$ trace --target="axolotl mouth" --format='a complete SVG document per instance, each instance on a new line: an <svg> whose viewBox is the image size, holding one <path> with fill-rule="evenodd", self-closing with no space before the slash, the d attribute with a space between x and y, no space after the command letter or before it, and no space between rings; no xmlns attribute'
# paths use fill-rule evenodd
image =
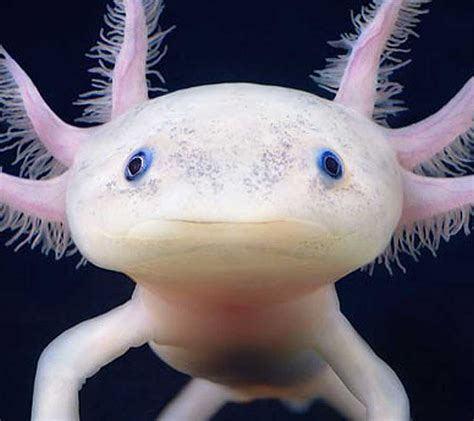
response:
<svg viewBox="0 0 474 421"><path fill-rule="evenodd" d="M249 222L173 219L151 219L132 226L125 234L118 236L104 235L103 256L110 255L108 267L126 273L138 282L176 288L219 289L238 291L274 288L292 283L299 286L327 282L352 270L361 262L352 246L354 233L339 235L320 225L302 220L274 220Z"/></svg>
<svg viewBox="0 0 474 421"><path fill-rule="evenodd" d="M334 233L324 226L301 220L292 219L244 221L172 219L162 219L158 220L150 220L137 224L130 228L124 238L134 242L158 247L156 256L169 256L174 255L183 257L195 253L211 254L218 259L227 256L224 260L231 265L233 260L240 265L248 262L250 256L246 253L256 253L259 258L273 256L300 259L304 259L313 255L315 251L324 248L329 249L331 244L340 240L341 236Z"/></svg>

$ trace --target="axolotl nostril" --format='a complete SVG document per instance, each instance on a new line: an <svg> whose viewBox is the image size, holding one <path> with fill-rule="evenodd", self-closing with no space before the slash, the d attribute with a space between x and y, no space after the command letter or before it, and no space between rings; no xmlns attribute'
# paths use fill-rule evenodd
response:
<svg viewBox="0 0 474 421"><path fill-rule="evenodd" d="M312 77L336 95L332 101L289 88L245 83L228 83L194 87L148 99L149 78L157 73L151 68L161 60L166 32L157 27L163 4L158 0L114 0L106 19L108 27L92 53L99 59L93 91L81 97L87 129L63 123L49 108L27 75L3 48L0 54L0 115L8 128L0 135L2 145L18 149L20 176L0 174L0 228L15 230L14 241L35 245L59 258L78 250L84 260L106 269L126 273L137 285L129 302L65 332L49 345L39 360L32 410L33 420L78 420L78 392L85 380L129 349L147 344L171 366L195 378L160 415L161 420L207 420L227 402L276 397L298 408L320 397L349 419L409 420L408 397L394 372L369 348L341 313L334 283L354 270L380 262L390 267L403 251L416 256L423 245L435 251L441 241L468 227L474 204L474 175L469 175L473 146L474 83L472 78L444 108L429 118L401 129L389 129L385 118L398 110L401 86L391 79L401 64L401 46L412 33L427 0L376 0L355 17L356 33L343 36L339 45L348 50Z"/></svg>

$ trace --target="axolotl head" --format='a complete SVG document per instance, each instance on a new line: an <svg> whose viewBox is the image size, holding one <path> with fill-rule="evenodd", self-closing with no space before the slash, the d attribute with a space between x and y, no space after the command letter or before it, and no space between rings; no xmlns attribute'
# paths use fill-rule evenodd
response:
<svg viewBox="0 0 474 421"><path fill-rule="evenodd" d="M223 294L285 298L335 280L375 259L389 264L402 250L416 256L423 245L434 251L440 242L463 229L468 232L474 201L474 175L463 176L472 169L474 86L473 79L441 110L425 120L400 129L388 129L386 117L399 111L401 85L391 80L394 72L405 64L398 56L402 44L413 32L424 2L382 2L354 18L357 32L334 44L348 50L313 75L318 83L335 93L333 102L292 89L248 84L209 85L180 91L149 100L148 89L160 74L151 68L162 58L161 42L168 31L159 31L158 20L162 7L161 0L123 0L108 9L107 26L92 54L100 60L94 72L93 90L81 97L85 123L103 123L82 129L65 123L47 106L35 86L18 64L0 46L0 121L7 129L0 133L1 150L18 148L19 177L0 173L0 228L17 231L13 239L62 257L77 248L87 259L101 267L127 273L145 287L186 292L190 296L199 293Z"/></svg>
<svg viewBox="0 0 474 421"><path fill-rule="evenodd" d="M67 196L67 216L74 241L86 258L99 266L128 273L138 280L175 285L185 284L244 289L289 284L301 287L334 280L374 259L387 245L400 218L402 202L402 188L396 157L375 124L333 103L305 93L283 88L246 84L223 84L188 89L164 96L137 108L101 128L82 148L72 169Z"/></svg>

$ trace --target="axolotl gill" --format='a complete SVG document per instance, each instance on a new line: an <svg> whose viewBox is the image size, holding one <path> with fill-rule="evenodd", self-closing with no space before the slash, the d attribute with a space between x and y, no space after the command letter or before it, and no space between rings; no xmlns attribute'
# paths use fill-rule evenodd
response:
<svg viewBox="0 0 474 421"><path fill-rule="evenodd" d="M229 83L194 87L149 99L150 79L161 79L153 67L163 58L163 39L168 32L157 25L163 6L160 0L114 0L105 20L109 27L91 54L99 59L93 91L81 97L87 129L66 124L50 110L27 75L3 48L0 63L0 92L1 116L8 129L1 134L0 142L8 148L18 148L19 176L0 174L0 228L17 231L13 240L55 254L57 258L79 251L85 260L103 268L127 274L137 285L130 301L101 316L82 323L59 336L45 349L38 364L32 411L32 420L72 420L80 418L78 392L86 379L131 348L147 344L170 366L195 377L159 416L160 420L207 420L229 401L243 402L263 398L278 398L297 408L320 397L349 419L409 420L409 400L395 373L368 347L340 311L334 283L357 268L400 263L399 254L405 252L416 256L423 245L435 250L441 241L468 227L474 203L474 176L469 174L473 148L474 83L472 78L444 108L429 118L401 129L389 129L386 118L399 110L401 85L391 80L392 74L406 62L398 58L402 45L413 32L428 0L375 0L354 18L355 34L344 35L337 45L348 50L312 76L335 95L332 101L308 93L287 88L246 83Z"/></svg>

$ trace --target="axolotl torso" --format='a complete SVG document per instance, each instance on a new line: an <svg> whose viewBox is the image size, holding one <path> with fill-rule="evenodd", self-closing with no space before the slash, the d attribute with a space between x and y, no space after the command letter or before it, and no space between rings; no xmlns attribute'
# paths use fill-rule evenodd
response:
<svg viewBox="0 0 474 421"><path fill-rule="evenodd" d="M423 246L435 251L441 242L463 229L468 232L474 201L474 175L469 175L473 147L474 84L472 78L446 106L429 118L400 129L388 129L386 118L400 109L400 101L392 98L403 88L390 77L405 63L396 56L414 28L426 0L376 0L353 19L357 30L334 45L348 50L314 75L317 82L336 94L333 101L287 88L238 83L211 85L182 90L149 101L147 76L162 76L150 68L163 57L160 46L166 31L160 32L157 21L163 6L159 0L115 0L105 19L111 30L104 32L92 55L99 59L93 91L81 97L80 104L86 106L83 122L103 124L81 129L63 122L52 112L22 68L0 47L0 118L9 128L0 134L0 145L18 150L19 176L0 173L0 228L17 231L13 239L56 254L57 259L76 250L97 266L127 274L138 284L130 301L99 317L86 321L62 334L48 346L39 360L31 418L42 421L73 420L79 417L78 392L86 379L130 348L148 344L166 363L195 378L159 416L162 421L206 420L227 402L277 397L299 410L318 396L350 419L408 421L410 404L398 377L368 346L340 312L334 283L352 271L376 262L401 264L398 256L403 251L416 257Z"/></svg>

